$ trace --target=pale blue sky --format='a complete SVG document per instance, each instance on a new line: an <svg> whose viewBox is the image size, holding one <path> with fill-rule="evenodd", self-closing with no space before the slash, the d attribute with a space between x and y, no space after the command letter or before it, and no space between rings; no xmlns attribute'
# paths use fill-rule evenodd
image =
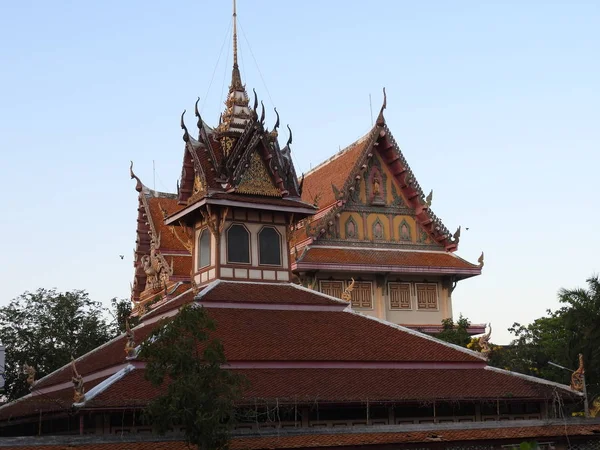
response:
<svg viewBox="0 0 600 450"><path fill-rule="evenodd" d="M487 259L483 276L461 282L455 292L455 309L476 322L492 321L495 342L508 342L507 328L514 321L528 322L556 305L556 290L583 285L586 277L600 270L598 187L600 102L600 2L503 2L312 1L238 0L242 78L249 88L255 87L267 107L277 106L284 124L289 122L294 132L293 150L298 172L308 169L365 133L370 128L369 93L375 115L381 105L381 87L386 86L388 97L387 122L424 190L435 189L433 209L451 230L464 226L458 254L474 262L483 249ZM18 1L0 0L0 186L4 200L0 223L4 257L0 273L4 304L24 291L44 287L88 289L94 299L107 301L114 296L128 296L135 232L137 194L127 172L130 159L145 183L152 187L152 160L156 161L156 189L173 191L180 172L183 149L179 119L182 109L192 112L195 99L200 95L204 120L217 123L232 65L229 39L220 53L231 23L230 1ZM188 125L194 128L193 114L188 114Z"/></svg>

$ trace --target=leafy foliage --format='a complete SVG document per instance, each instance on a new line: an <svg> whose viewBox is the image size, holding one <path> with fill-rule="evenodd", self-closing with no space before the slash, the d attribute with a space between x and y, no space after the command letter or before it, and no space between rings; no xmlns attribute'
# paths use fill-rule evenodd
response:
<svg viewBox="0 0 600 450"><path fill-rule="evenodd" d="M467 347L471 340L468 330L470 323L468 319L460 315L459 318L455 324L451 318L442 320L442 331L435 336L437 338L456 345Z"/></svg>
<svg viewBox="0 0 600 450"><path fill-rule="evenodd" d="M140 357L146 361L145 377L155 386L168 384L165 394L157 397L148 405L145 411L148 419L161 435L174 425L184 426L187 442L201 449L226 449L235 414L235 402L240 399L245 382L239 375L222 368L226 361L223 347L221 342L210 337L210 333L215 330L216 324L208 315L204 308L188 305L183 307L178 315L171 322L164 321L141 346Z"/></svg>
<svg viewBox="0 0 600 450"><path fill-rule="evenodd" d="M68 363L72 356L79 356L93 349L109 340L118 333L117 325L107 320L107 310L98 302L92 301L86 292L78 290L62 293L55 290L39 289L35 292L26 292L12 301L6 306L0 308L0 340L6 348L5 384L5 395L9 401L29 393L29 385L25 382L26 377L22 372L24 363L34 366L37 380Z"/></svg>
<svg viewBox="0 0 600 450"><path fill-rule="evenodd" d="M584 358L586 383L591 400L600 394L600 281L597 275L587 279L587 289L561 289L558 294L559 300L563 306L555 311L547 310L547 316L539 318L527 326L516 323L509 329L516 337L510 346L498 354L490 363L523 373L530 374L566 384L570 383L570 373L547 364L553 362L575 370L578 366L578 353L583 354Z"/></svg>

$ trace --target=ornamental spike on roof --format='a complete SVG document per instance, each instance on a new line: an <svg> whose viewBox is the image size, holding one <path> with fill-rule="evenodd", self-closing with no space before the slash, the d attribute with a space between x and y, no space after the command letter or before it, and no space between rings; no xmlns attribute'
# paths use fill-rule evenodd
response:
<svg viewBox="0 0 600 450"><path fill-rule="evenodd" d="M222 119L217 131L224 134L238 135L242 133L250 118L249 99L246 89L242 82L237 59L237 24L236 1L233 0L233 62L232 77L227 98L225 102L226 108L222 115Z"/></svg>

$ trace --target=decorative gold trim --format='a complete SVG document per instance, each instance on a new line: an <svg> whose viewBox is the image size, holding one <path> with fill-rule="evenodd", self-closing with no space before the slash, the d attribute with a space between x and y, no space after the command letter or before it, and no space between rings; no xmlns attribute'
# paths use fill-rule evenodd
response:
<svg viewBox="0 0 600 450"><path fill-rule="evenodd" d="M74 396L73 398L75 403L82 403L85 399L85 390L83 378L78 372L76 367L74 358L72 357L71 363L72 371L72 380L74 391Z"/></svg>
<svg viewBox="0 0 600 450"><path fill-rule="evenodd" d="M352 278L351 277L351 282L346 288L342 294L341 299L349 303L351 303L352 298L351 294L354 288L355 282L356 281Z"/></svg>
<svg viewBox="0 0 600 450"><path fill-rule="evenodd" d="M578 354L579 362L579 366L577 370L572 373L571 380L571 388L576 391L583 392L584 388L584 376L585 372L584 367L583 354Z"/></svg>
<svg viewBox="0 0 600 450"><path fill-rule="evenodd" d="M245 172L243 174L240 182L235 191L244 194L262 195L276 197L281 197L281 191L275 187L269 174L263 162L257 152L254 152L250 160L249 165Z"/></svg>
<svg viewBox="0 0 600 450"><path fill-rule="evenodd" d="M26 380L30 387L34 386L35 380L36 371L34 367L29 365L25 363L22 370L23 374L27 375L27 380Z"/></svg>

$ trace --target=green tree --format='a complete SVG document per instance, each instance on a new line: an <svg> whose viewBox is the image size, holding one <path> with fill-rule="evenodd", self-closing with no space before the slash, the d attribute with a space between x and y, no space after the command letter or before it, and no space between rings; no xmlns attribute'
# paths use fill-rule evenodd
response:
<svg viewBox="0 0 600 450"><path fill-rule="evenodd" d="M587 288L561 289L558 294L559 301L562 305L557 311L547 310L547 316L539 318L529 325L515 324L508 330L515 335L515 340L507 347L490 359L490 364L527 374L533 375L566 384L570 384L570 373L552 366L548 362L553 362L575 370L578 366L578 354L583 354L584 358L586 382L591 399L600 394L600 282L597 275L587 279Z"/></svg>
<svg viewBox="0 0 600 450"><path fill-rule="evenodd" d="M5 383L5 394L8 400L13 400L28 393L30 389L22 372L24 363L35 367L37 380L68 363L72 355L79 356L106 342L115 335L116 325L108 321L106 311L99 302L92 301L86 292L78 290L61 293L54 290L39 289L34 292L26 292L12 301L6 306L0 308L0 340L6 348Z"/></svg>
<svg viewBox="0 0 600 450"><path fill-rule="evenodd" d="M183 307L178 315L170 321L163 321L141 346L140 357L146 361L145 377L155 386L168 385L164 394L153 399L146 409L145 416L161 435L174 425L184 426L187 442L202 450L227 448L230 432L235 415L235 404L241 397L245 383L243 378L233 372L222 368L226 361L222 343L210 337L210 333L215 330L216 324L208 315L204 308L188 305Z"/></svg>
<svg viewBox="0 0 600 450"><path fill-rule="evenodd" d="M456 323L450 318L442 320L442 331L434 336L440 339L450 343L465 347L471 342L471 338L468 332L468 329L470 325L470 321L461 314Z"/></svg>
<svg viewBox="0 0 600 450"><path fill-rule="evenodd" d="M129 322L130 327L134 328L139 322L139 318L135 317L135 318L130 317L132 312L132 304L130 300L126 299L119 299L115 298L111 299L111 315L114 320L114 324L116 333L124 333L126 330L126 322Z"/></svg>

